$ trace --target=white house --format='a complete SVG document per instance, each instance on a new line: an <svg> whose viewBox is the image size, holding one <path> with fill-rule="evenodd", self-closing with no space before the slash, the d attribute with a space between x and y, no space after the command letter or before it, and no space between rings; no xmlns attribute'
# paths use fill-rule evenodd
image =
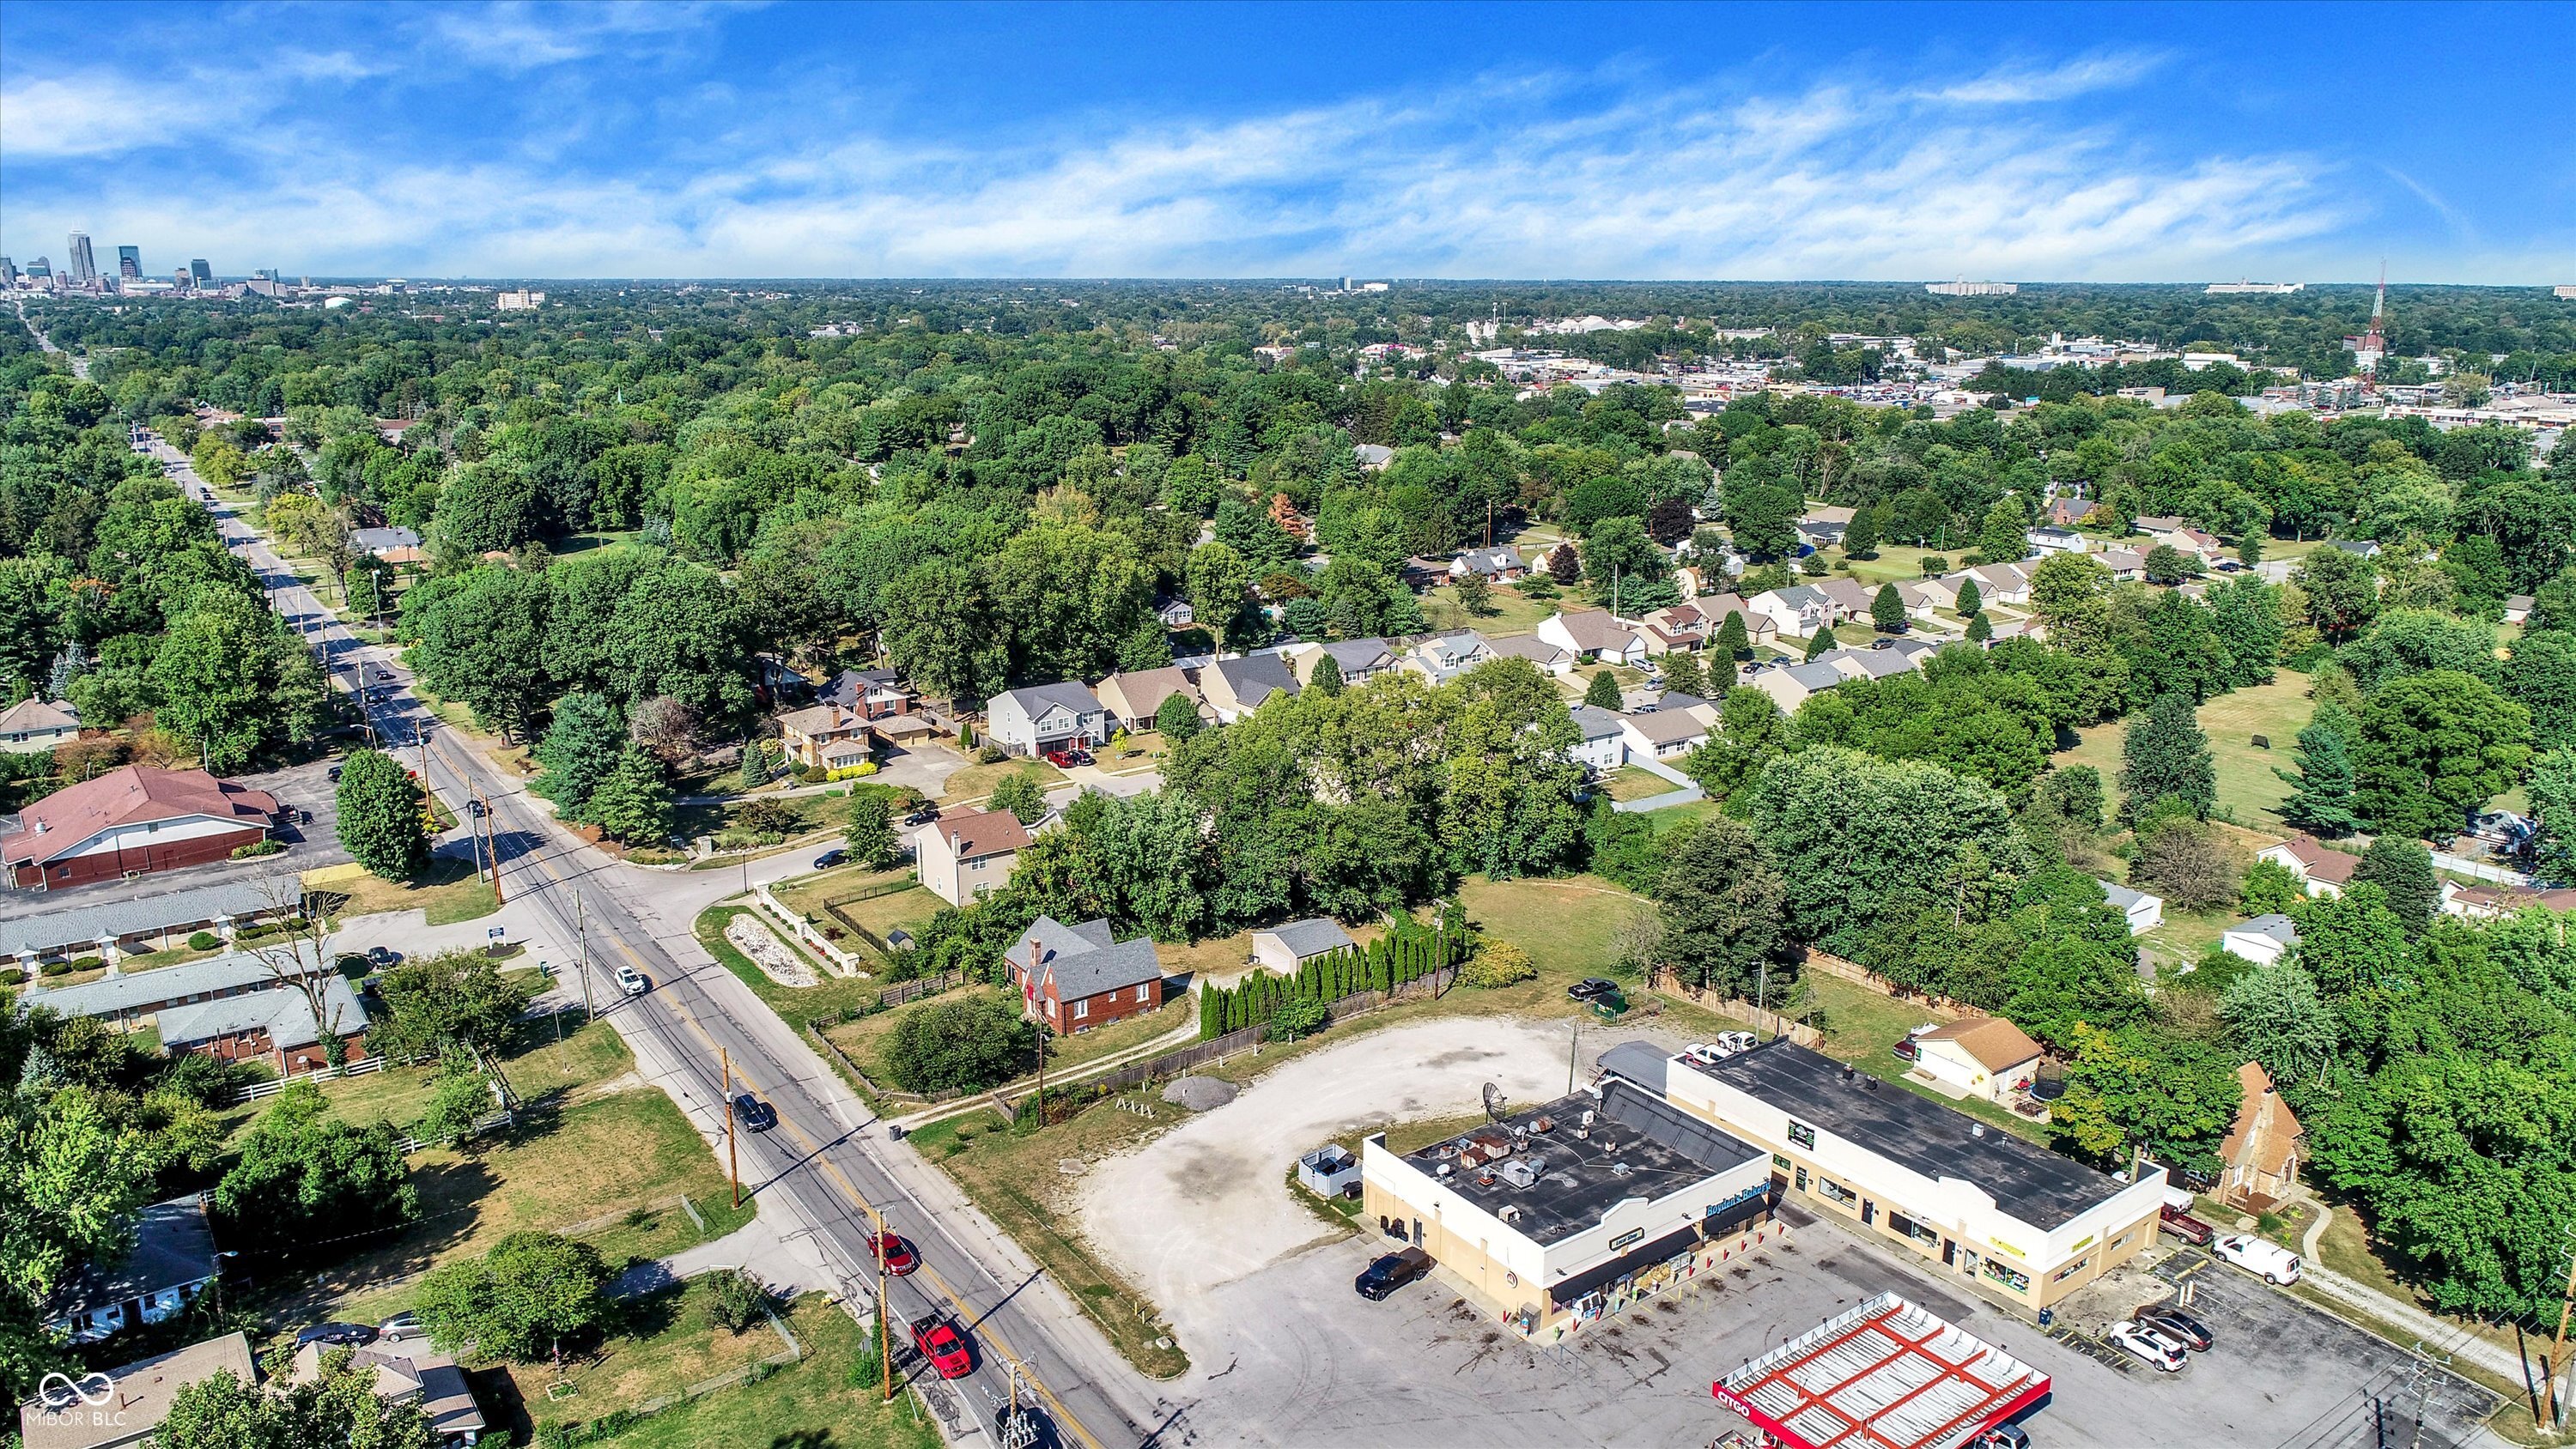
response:
<svg viewBox="0 0 2576 1449"><path fill-rule="evenodd" d="M2034 556L2044 556L2061 553L2083 554L2089 550L2090 543L2082 534L2068 529L2044 526L2028 529L2025 534L2026 541Z"/></svg>
<svg viewBox="0 0 2576 1449"><path fill-rule="evenodd" d="M1659 708L1653 711L1621 715L1623 744L1630 757L1654 760L1666 760L1684 755L1708 739L1710 730L1691 710Z"/></svg>
<svg viewBox="0 0 2576 1449"><path fill-rule="evenodd" d="M1096 746L1106 742L1111 729L1111 714L1087 686L1075 680L1015 689L993 697L987 704L988 736L997 746L1024 755L1038 755L1074 744Z"/></svg>
<svg viewBox="0 0 2576 1449"><path fill-rule="evenodd" d="M2503 602L2503 621L2511 624L2525 624L2537 602L2532 595L2509 595Z"/></svg>
<svg viewBox="0 0 2576 1449"><path fill-rule="evenodd" d="M1346 685L1357 686L1398 667L1398 660L1384 638L1370 638L1304 645L1290 651L1286 657L1301 685L1311 683L1313 673L1323 658L1330 657L1335 661Z"/></svg>
<svg viewBox="0 0 2576 1449"><path fill-rule="evenodd" d="M32 697L0 712L0 753L35 753L49 751L57 745L78 738L80 724L76 708L68 702L48 702Z"/></svg>
<svg viewBox="0 0 2576 1449"><path fill-rule="evenodd" d="M1569 758L1598 775L1619 769L1625 763L1626 751L1624 717L1592 706L1577 704L1569 709L1581 737Z"/></svg>
<svg viewBox="0 0 2576 1449"><path fill-rule="evenodd" d="M2310 836L2301 833L2256 852L2256 859L2276 862L2286 867L2299 879L2306 894L2313 897L2339 897L2361 863L2357 856L2328 848Z"/></svg>
<svg viewBox="0 0 2576 1449"><path fill-rule="evenodd" d="M2106 904L2124 913L2132 936L2139 935L2161 924L2164 903L2160 897L2108 881L2102 881Z"/></svg>
<svg viewBox="0 0 2576 1449"><path fill-rule="evenodd" d="M1982 603L2015 606L2028 603L2031 595L2030 582L2027 572L2013 563L1994 563L1966 570L1965 575L1977 579Z"/></svg>
<svg viewBox="0 0 2576 1449"><path fill-rule="evenodd" d="M2258 966L2270 966L2299 942L2298 930L2288 916L2275 913L2256 918L2223 933L2219 941L2223 949Z"/></svg>
<svg viewBox="0 0 2576 1449"><path fill-rule="evenodd" d="M1812 586L1794 585L1757 594L1745 601L1747 610L1768 620L1775 635L1804 638L1831 627L1841 619L1843 613L1830 596Z"/></svg>
<svg viewBox="0 0 2576 1449"><path fill-rule="evenodd" d="M1278 972L1293 974L1302 963L1355 945L1353 938L1336 922L1328 918L1314 918L1285 923L1255 932L1252 938L1252 957L1255 962Z"/></svg>
<svg viewBox="0 0 2576 1449"><path fill-rule="evenodd" d="M2036 1076L2043 1050L2014 1023L1999 1017L1967 1017L1911 1037L1917 1051L1915 1071L1952 1094L2003 1103L2027 1088Z"/></svg>
<svg viewBox="0 0 2576 1449"><path fill-rule="evenodd" d="M1463 630L1455 633L1431 637L1415 645L1404 654L1399 663L1434 684L1443 684L1470 670L1497 657L1483 636L1472 630Z"/></svg>
<svg viewBox="0 0 2576 1449"><path fill-rule="evenodd" d="M1463 550L1448 567L1453 580L1472 573L1494 580L1511 581L1523 577L1527 567L1516 550L1508 546Z"/></svg>
<svg viewBox="0 0 2576 1449"><path fill-rule="evenodd" d="M1641 666L1648 662L1648 645L1639 634L1605 610L1580 610L1558 613L1541 622L1535 632L1539 639L1565 650L1579 658L1597 658L1605 662Z"/></svg>

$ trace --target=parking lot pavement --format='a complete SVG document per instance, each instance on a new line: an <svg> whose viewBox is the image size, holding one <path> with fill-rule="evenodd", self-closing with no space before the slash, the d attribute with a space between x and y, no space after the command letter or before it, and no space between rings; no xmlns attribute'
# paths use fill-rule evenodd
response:
<svg viewBox="0 0 2576 1449"><path fill-rule="evenodd" d="M326 758L274 771L240 777L240 783L273 794L284 808L310 812L311 823L299 822L280 827L274 834L289 846L284 857L268 857L269 865L275 867L283 859L299 872L345 863L351 858L338 842L336 787L328 778L328 770L338 761Z"/></svg>
<svg viewBox="0 0 2576 1449"><path fill-rule="evenodd" d="M2422 1449L2497 1442L2475 1424L2496 1402L2487 1392L2423 1367L2409 1355L2225 1267L2201 1271L2192 1310L2212 1328L2218 1343L2177 1375L2115 1368L1821 1221L1798 1228L1792 1238L1604 1322L1574 1346L1532 1350L1434 1276L1375 1304L1357 1298L1350 1281L1378 1249L1367 1236L1319 1246L1200 1295L1190 1318L1205 1329L1188 1344L1196 1366L1168 1395L1181 1409L1164 1443L1428 1446L1700 1445L1747 1424L1711 1399L1710 1382L1746 1360L1881 1291L1896 1291L2053 1376L2052 1398L2021 1421L2036 1443L2052 1446L2244 1446L2248 1449L2343 1449L2414 1444L2418 1381L2428 1391Z"/></svg>

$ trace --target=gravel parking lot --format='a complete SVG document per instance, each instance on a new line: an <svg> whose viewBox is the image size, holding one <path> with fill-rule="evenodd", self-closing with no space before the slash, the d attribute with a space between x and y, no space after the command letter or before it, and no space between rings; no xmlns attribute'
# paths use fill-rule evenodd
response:
<svg viewBox="0 0 2576 1449"><path fill-rule="evenodd" d="M1613 1319L1574 1345L1534 1350L1477 1311L1437 1275L1375 1304L1357 1298L1350 1282L1379 1249L1374 1237L1332 1237L1290 1197L1281 1177L1293 1152L1367 1121L1472 1111L1479 1082L1495 1080L1522 1102L1562 1091L1565 1037L1540 1024L1459 1020L1394 1028L1300 1060L1135 1154L1097 1167L1082 1193L1085 1228L1169 1316L1195 1364L1165 1395L1178 1411L1161 1443L1358 1446L1701 1445L1745 1424L1709 1396L1721 1373L1880 1291L1897 1291L2052 1375L2053 1397L2023 1422L2039 1445L2374 1449L2415 1444L2418 1387L2426 1395L2421 1449L2502 1444L2478 1426L2494 1397L2232 1269L2184 1252L2164 1264L2164 1276L2193 1284L2193 1308L2218 1341L2179 1375L2163 1376L2061 1328L2055 1338L1826 1221L1800 1221L1789 1240Z"/></svg>

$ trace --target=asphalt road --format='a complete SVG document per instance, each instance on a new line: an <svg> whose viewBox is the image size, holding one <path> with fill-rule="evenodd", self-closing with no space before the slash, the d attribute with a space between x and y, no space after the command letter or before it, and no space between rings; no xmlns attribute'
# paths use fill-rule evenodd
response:
<svg viewBox="0 0 2576 1449"><path fill-rule="evenodd" d="M900 1344L903 1324L932 1312L952 1312L975 1348L975 1370L959 1394L943 1393L925 1367L899 1346L897 1356L956 1434L998 1438L996 1416L1018 1367L1021 1402L1039 1406L1045 1438L1099 1449L1150 1442L1171 1410L1062 1291L911 1148L888 1141L865 1106L799 1036L696 944L688 918L668 919L655 902L672 877L618 862L558 828L547 810L439 722L408 692L408 672L385 650L354 639L246 524L220 503L209 505L226 541L265 581L273 607L301 629L342 687L376 690L365 706L377 733L464 819L476 798L489 803L506 898L556 941L574 943L593 998L636 1054L639 1071L669 1092L723 1158L724 1074L776 1107L781 1123L772 1132L739 1136L740 1177L767 1217L783 1217L781 1236L854 1301L874 1298L871 1209L920 1252L921 1269L891 1283L889 1316ZM181 454L155 439L147 448L194 498L203 485ZM642 996L620 996L612 972L630 964L652 983Z"/></svg>

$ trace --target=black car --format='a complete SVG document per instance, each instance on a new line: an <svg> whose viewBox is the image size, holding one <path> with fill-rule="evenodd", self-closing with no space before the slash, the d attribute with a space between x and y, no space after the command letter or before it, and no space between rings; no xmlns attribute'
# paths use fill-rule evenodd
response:
<svg viewBox="0 0 2576 1449"><path fill-rule="evenodd" d="M828 870L844 864L847 859L847 851L833 848L814 858L810 867L815 870Z"/></svg>
<svg viewBox="0 0 2576 1449"><path fill-rule="evenodd" d="M336 783L341 779L343 766L335 764L328 768L326 775L328 782Z"/></svg>
<svg viewBox="0 0 2576 1449"><path fill-rule="evenodd" d="M748 1092L735 1095L733 1102L735 1118L743 1129L755 1133L765 1132L777 1126L778 1118L775 1109Z"/></svg>
<svg viewBox="0 0 2576 1449"><path fill-rule="evenodd" d="M1617 995L1618 989L1615 983L1602 978L1587 978L1567 988L1569 998L1579 1001L1589 1001Z"/></svg>
<svg viewBox="0 0 2576 1449"><path fill-rule="evenodd" d="M1422 1248L1409 1246L1374 1261L1355 1281L1355 1289L1361 1297L1380 1302L1396 1290L1425 1276L1433 1265L1430 1255Z"/></svg>
<svg viewBox="0 0 2576 1449"><path fill-rule="evenodd" d="M377 1329L361 1324L342 1322L326 1322L309 1326L299 1332L296 1337L298 1347L315 1344L359 1346L373 1341L378 1335Z"/></svg>
<svg viewBox="0 0 2576 1449"><path fill-rule="evenodd" d="M1972 1449L2031 1449L2031 1439L2018 1425L2003 1423L1990 1426L1972 1442Z"/></svg>
<svg viewBox="0 0 2576 1449"><path fill-rule="evenodd" d="M2174 1309L2157 1309L2139 1313L2139 1322L2194 1351L2206 1351L2213 1345L2214 1337L2206 1325L2190 1315Z"/></svg>

